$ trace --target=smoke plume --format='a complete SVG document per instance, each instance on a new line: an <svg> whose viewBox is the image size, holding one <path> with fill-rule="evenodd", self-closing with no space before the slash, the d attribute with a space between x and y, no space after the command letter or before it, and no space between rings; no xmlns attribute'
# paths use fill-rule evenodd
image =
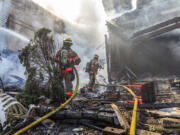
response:
<svg viewBox="0 0 180 135"><path fill-rule="evenodd" d="M114 34L114 41L110 44L116 44L117 47L120 46L125 50L132 50L126 53L126 54L120 58L129 56L128 60L124 59L125 63L127 64L138 73L142 74L146 73L147 74L159 75L160 74L165 75L180 74L180 66L178 61L180 60L179 53L180 43L178 38L180 33L179 29L177 29L164 34L157 36L152 38L154 39L142 43L138 46L134 46L134 44L128 43L122 43L119 39L119 35ZM154 25L168 20L179 16L180 10L180 1L174 0L168 1L170 0L137 0L137 8L130 12L126 12L116 18L114 18L111 21L119 27L120 34L125 37L125 40L131 41L132 39L133 33L144 29Z"/></svg>
<svg viewBox="0 0 180 135"><path fill-rule="evenodd" d="M100 55L100 59L104 59L102 61L103 64L105 60L104 38L106 32L106 28L105 23L106 16L103 5L101 0L75 0L77 1L71 0L32 0L37 3L41 6L48 10L60 18L65 22L65 30L66 34L62 34L62 35L57 34L55 35L55 39L56 43L61 45L62 47L62 40L67 37L71 37L73 41L74 45L72 47L78 54L80 57L82 61L78 67L78 69L81 81L80 83L82 87L83 86L88 83L88 75L84 70L86 63L92 59L94 54L97 53ZM100 72L105 76L106 76L106 71L104 70Z"/></svg>

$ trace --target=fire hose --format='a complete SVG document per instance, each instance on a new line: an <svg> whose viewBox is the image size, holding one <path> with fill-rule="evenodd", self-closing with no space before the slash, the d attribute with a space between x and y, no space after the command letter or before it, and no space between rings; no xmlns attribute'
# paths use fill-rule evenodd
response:
<svg viewBox="0 0 180 135"><path fill-rule="evenodd" d="M107 84L109 85L102 84L98 81L96 75L95 76L96 83L100 86L109 87L122 87L128 91L134 98L135 102L134 103L133 112L131 122L130 131L130 135L135 135L136 125L136 115L138 104L138 99L137 99L135 94L131 89L124 85L114 84Z"/></svg>
<svg viewBox="0 0 180 135"><path fill-rule="evenodd" d="M22 129L21 129L14 134L15 135L20 135L20 134L25 132L29 129L40 123L42 121L46 119L54 114L63 108L69 103L70 103L70 102L75 96L78 90L79 86L79 75L76 68L74 66L74 70L76 75L77 82L76 80L76 87L72 95L66 102L62 104L58 107L42 117L38 119L29 125L25 127Z"/></svg>

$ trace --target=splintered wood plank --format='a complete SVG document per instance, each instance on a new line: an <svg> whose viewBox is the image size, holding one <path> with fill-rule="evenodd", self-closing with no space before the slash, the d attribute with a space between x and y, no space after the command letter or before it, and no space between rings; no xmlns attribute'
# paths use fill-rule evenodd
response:
<svg viewBox="0 0 180 135"><path fill-rule="evenodd" d="M118 119L121 126L126 130L130 128L128 121L126 120L120 111L117 105L113 104L111 104L111 106L115 112L116 115Z"/></svg>
<svg viewBox="0 0 180 135"><path fill-rule="evenodd" d="M119 129L111 127L105 127L103 131L103 135L124 135L126 131L122 129Z"/></svg>
<svg viewBox="0 0 180 135"><path fill-rule="evenodd" d="M144 130L139 130L141 129L137 130L137 135L162 135L160 133L152 132Z"/></svg>

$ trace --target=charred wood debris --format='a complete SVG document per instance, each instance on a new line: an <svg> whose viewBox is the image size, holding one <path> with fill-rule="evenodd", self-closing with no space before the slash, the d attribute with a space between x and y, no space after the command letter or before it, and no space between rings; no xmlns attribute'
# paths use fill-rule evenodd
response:
<svg viewBox="0 0 180 135"><path fill-rule="evenodd" d="M88 91L86 87L80 88L78 93L74 99L63 109L34 127L28 130L25 134L30 134L34 135L38 134L63 135L123 135L129 134L133 110L133 98L124 88L110 86L108 87L98 86L97 83L93 91ZM138 97L138 105L136 123L136 135L180 135L180 79L176 78L172 79L169 79L157 81L144 81L132 82L132 80L123 82L123 85L130 87ZM60 102L52 102L51 97L39 96L35 103L27 106L24 102L18 103L13 97L24 91L16 86L3 86L3 79L1 82L2 85L0 93L0 102L3 106L0 105L1 112L4 112L3 107L7 107L10 102L17 102L9 110L5 112L6 119L2 126L2 121L0 121L0 134L5 135L11 135L54 109L59 106ZM50 63L51 67L53 67L55 72L56 66L48 56L45 63ZM51 52L44 52L45 48L40 48L43 54L50 53L52 56L54 48L51 48ZM31 82L32 74L29 74L29 84L32 83L36 86L36 82ZM49 82L53 84L57 79L53 76ZM47 46L51 45L51 38L45 38L49 40ZM48 89L54 89L53 85L48 85ZM39 74L39 80L43 80L42 74ZM51 72L47 69L47 73L51 76ZM35 87L30 87L32 85L28 85L30 90ZM34 63L40 61L32 59ZM34 56L31 51L29 55ZM64 88L55 87L61 90ZM22 112L23 104L25 109ZM30 67L29 71L34 71ZM38 55L41 53L33 52ZM33 74L35 79L38 77ZM13 115L14 112L19 115ZM40 33L43 31L39 31L38 35ZM30 50L32 46L29 45ZM46 30L45 32L50 32ZM47 33L42 35L46 35Z"/></svg>
<svg viewBox="0 0 180 135"><path fill-rule="evenodd" d="M130 100L129 95L125 93L124 89L117 89L110 87L105 91L101 93L98 92L98 89L103 89L97 85L94 90L90 93L85 87L81 88L78 94L69 105L48 119L45 120L38 125L29 130L26 134L45 134L64 135L68 134L81 135L119 135L128 134L130 127L133 105L132 103L128 103L127 99ZM150 135L178 135L180 132L180 108L179 110L180 102L179 93L180 81L176 79L174 80L169 80L157 82L153 82L153 86L156 92L154 95L155 97L153 103L144 103L138 105L136 127L136 134L141 135L147 134ZM43 96L39 97L38 104L34 105L30 105L27 114L23 117L9 118L6 122L11 124L6 128L1 127L1 134L11 134L27 125L36 120L42 116L46 114L55 108L54 104L51 104L49 99ZM14 86L8 87L4 85L4 92L13 96L22 91L21 89ZM160 97L160 92L156 95L157 91L165 92L169 93L162 93ZM112 107L112 104L116 104L118 108Z"/></svg>

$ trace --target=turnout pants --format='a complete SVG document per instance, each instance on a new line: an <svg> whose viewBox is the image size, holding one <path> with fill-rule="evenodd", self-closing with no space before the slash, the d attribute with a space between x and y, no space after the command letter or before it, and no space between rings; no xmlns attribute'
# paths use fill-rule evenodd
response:
<svg viewBox="0 0 180 135"><path fill-rule="evenodd" d="M95 83L95 73L91 74L89 74L89 80L88 89L91 90L92 90Z"/></svg>
<svg viewBox="0 0 180 135"><path fill-rule="evenodd" d="M69 97L70 96L72 95L72 91L73 87L72 81L74 80L74 76L73 72L74 71L63 74L63 77L65 81L65 86L66 88L65 92L65 96Z"/></svg>

